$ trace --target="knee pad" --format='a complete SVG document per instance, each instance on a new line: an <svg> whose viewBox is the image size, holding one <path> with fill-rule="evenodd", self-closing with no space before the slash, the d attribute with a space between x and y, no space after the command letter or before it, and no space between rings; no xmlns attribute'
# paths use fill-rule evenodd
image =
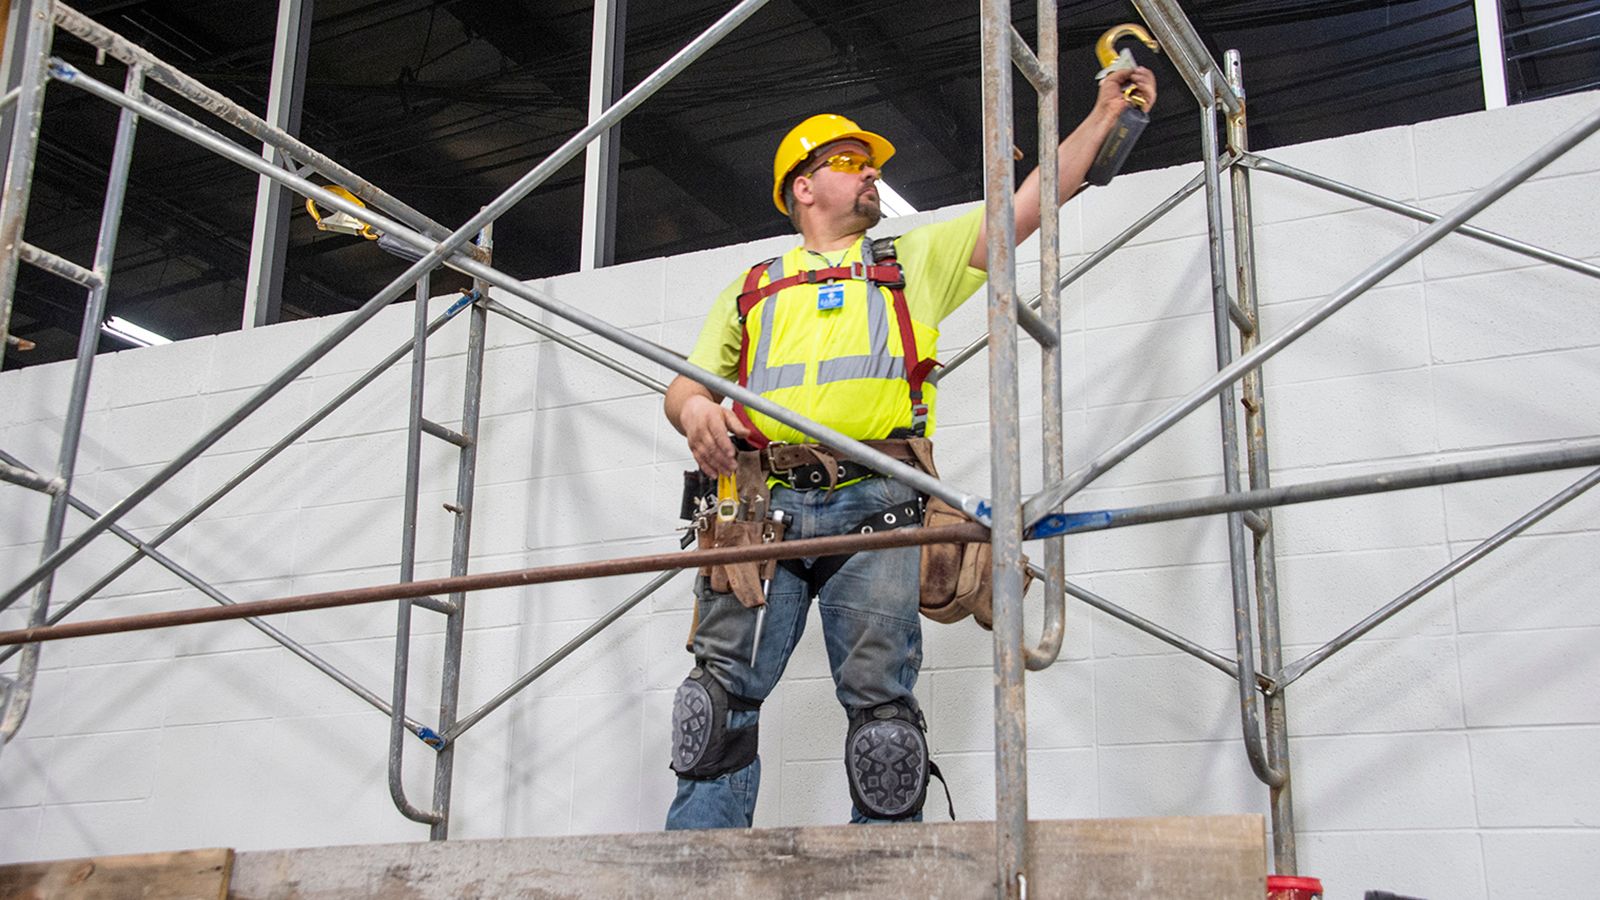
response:
<svg viewBox="0 0 1600 900"><path fill-rule="evenodd" d="M755 710L760 704L731 694L701 666L696 665L675 693L672 717L672 770L682 777L694 780L709 780L745 767L757 758L758 724L737 728L728 728L729 710Z"/></svg>
<svg viewBox="0 0 1600 900"><path fill-rule="evenodd" d="M872 818L893 820L909 818L922 810L929 780L931 761L922 718L902 700L852 712L846 744L845 761L852 799L860 812Z"/></svg>

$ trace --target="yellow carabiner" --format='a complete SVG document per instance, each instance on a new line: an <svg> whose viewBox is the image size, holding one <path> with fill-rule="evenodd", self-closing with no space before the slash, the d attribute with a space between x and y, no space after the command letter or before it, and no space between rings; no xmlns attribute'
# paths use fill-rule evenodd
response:
<svg viewBox="0 0 1600 900"><path fill-rule="evenodd" d="M305 204L307 211L312 217L318 230L359 235L369 240L377 240L380 235L368 224L343 211L335 211L324 215L311 198L307 198ZM328 185L324 189L361 208L365 208L365 204L350 191L339 185Z"/></svg>
<svg viewBox="0 0 1600 900"><path fill-rule="evenodd" d="M1115 46L1116 42L1126 37L1136 38L1151 50L1160 53L1160 47L1158 43L1143 26L1133 23L1124 23L1108 30L1096 41L1095 52L1098 60L1102 66L1102 72L1114 71L1118 66L1121 55ZM1138 92L1136 87L1129 85L1123 89L1123 95L1128 102L1142 110L1147 108L1149 102Z"/></svg>

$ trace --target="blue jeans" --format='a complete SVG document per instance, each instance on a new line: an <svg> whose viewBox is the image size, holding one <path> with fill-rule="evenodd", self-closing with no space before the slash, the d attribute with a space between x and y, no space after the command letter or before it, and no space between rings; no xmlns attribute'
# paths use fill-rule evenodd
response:
<svg viewBox="0 0 1600 900"><path fill-rule="evenodd" d="M817 600L837 698L846 711L900 701L917 711L913 690L922 660L919 599L920 547L909 547L854 554L821 588ZM806 581L781 566L767 589L767 607L755 666L750 665L757 610L745 608L733 595L711 591L704 576L696 582L700 621L693 640L693 656L729 693L757 701L764 700L775 686L802 635L812 599ZM792 516L786 540L844 534L871 515L917 498L914 489L887 478L876 477L834 490L795 491L776 486L770 504ZM751 826L760 782L760 758L743 768L711 780L678 779L677 793L666 817L667 830ZM727 724L734 729L757 722L757 711L730 711ZM873 822L852 805L851 822Z"/></svg>

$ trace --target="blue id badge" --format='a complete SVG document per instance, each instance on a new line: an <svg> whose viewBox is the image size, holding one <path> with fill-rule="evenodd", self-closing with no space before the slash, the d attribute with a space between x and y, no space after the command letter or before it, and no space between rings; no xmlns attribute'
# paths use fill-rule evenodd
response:
<svg viewBox="0 0 1600 900"><path fill-rule="evenodd" d="M820 285L818 293L818 310L822 311L841 308L844 302L845 287L843 283L836 282Z"/></svg>

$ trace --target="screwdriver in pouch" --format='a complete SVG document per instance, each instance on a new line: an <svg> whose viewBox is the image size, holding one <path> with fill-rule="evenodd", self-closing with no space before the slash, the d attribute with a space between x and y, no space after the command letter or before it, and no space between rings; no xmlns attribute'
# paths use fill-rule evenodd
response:
<svg viewBox="0 0 1600 900"><path fill-rule="evenodd" d="M756 608L756 616L750 661L750 667L755 668L761 640L767 606L765 602L760 606ZM770 519L780 527L784 522L787 515L781 510L771 510ZM762 592L764 597L769 596L770 580L762 583ZM769 539L771 532L767 532Z"/></svg>

